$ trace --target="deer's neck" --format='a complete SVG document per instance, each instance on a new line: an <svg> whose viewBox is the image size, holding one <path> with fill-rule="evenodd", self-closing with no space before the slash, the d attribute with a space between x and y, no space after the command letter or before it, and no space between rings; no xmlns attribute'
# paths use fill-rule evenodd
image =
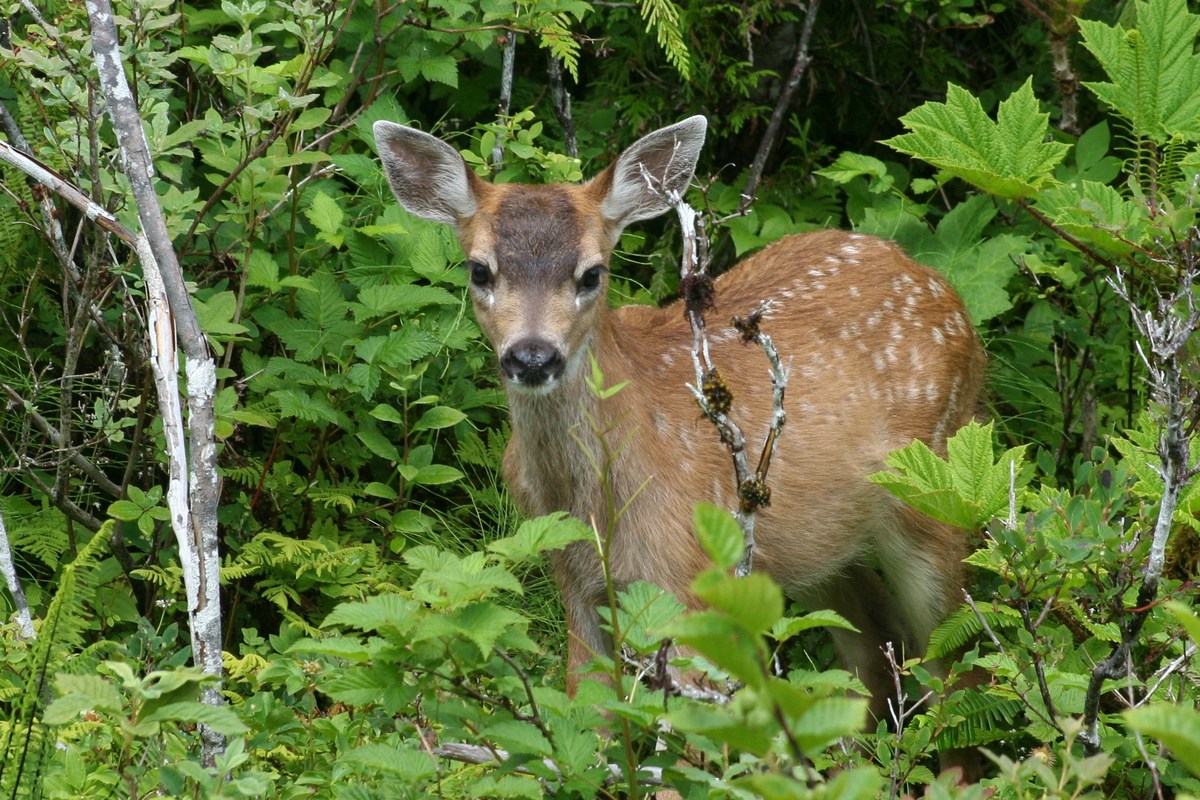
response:
<svg viewBox="0 0 1200 800"><path fill-rule="evenodd" d="M564 510L585 521L603 525L607 507L601 471L605 471L614 490L618 489L620 466L616 461L624 433L628 402L620 392L601 401L587 384L591 371L586 352L582 354L582 362L572 366L555 389L543 395L509 390L508 397L511 422L511 438L504 469L510 488L526 514L541 514ZM612 386L628 379L628 366L606 325L602 325L589 346L604 374L604 386Z"/></svg>

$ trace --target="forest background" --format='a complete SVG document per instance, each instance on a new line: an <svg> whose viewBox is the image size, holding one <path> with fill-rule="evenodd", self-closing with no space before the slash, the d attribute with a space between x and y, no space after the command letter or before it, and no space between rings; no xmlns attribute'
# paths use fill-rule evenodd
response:
<svg viewBox="0 0 1200 800"><path fill-rule="evenodd" d="M850 0L846 2L497 0L137 2L18 0L0 22L0 392L0 561L7 587L0 597L0 793L8 797L639 797L668 785L687 797L1175 797L1200 794L1200 622L1191 608L1200 549L1196 332L1200 169L1200 19L1183 0ZM617 678L569 703L563 691L564 624L543 553L592 532L563 517L521 520L497 476L507 428L493 362L467 307L462 256L449 231L401 212L384 183L369 130L378 119L410 123L450 140L479 173L499 181L577 180L595 173L640 135L698 112L709 117L709 137L690 200L707 218L715 270L787 233L837 226L889 237L947 276L963 296L991 357L986 425L963 432L944 461L915 447L895 455L880 482L918 508L975 532L969 596L931 641L931 650L989 675L980 687L949 689L916 662L897 663L893 718L864 733L864 706L821 629L839 620L787 606L769 581L707 576L708 613L688 618L651 586L625 587L610 623L621 649L600 660ZM624 234L610 301L657 304L674 296L681 233L667 217ZM621 674L621 663L652 659L665 632L690 645L738 690L722 702L664 695ZM719 566L737 562L742 536L725 512L699 507L696 530ZM937 751L979 747L990 753L978 782L938 773Z"/></svg>

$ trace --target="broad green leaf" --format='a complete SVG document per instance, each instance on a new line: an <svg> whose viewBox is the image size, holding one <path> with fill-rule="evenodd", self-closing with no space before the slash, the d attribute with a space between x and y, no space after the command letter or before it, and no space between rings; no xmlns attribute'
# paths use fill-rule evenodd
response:
<svg viewBox="0 0 1200 800"><path fill-rule="evenodd" d="M1046 141L1049 133L1048 114L1040 111L1030 80L999 105L995 122L986 115L979 101L966 90L953 84L948 84L946 102L928 102L902 117L901 122L909 132L883 142L899 151L928 162L995 195L1011 198L1028 197L1051 178L1054 167L1064 158L1069 147L1062 143Z"/></svg>
<svg viewBox="0 0 1200 800"><path fill-rule="evenodd" d="M371 416L379 420L401 425L405 423L405 419L401 413L392 406L384 404L378 404L369 412Z"/></svg>
<svg viewBox="0 0 1200 800"><path fill-rule="evenodd" d="M663 633L692 648L729 673L731 677L751 687L760 687L764 681L765 656L760 641L731 617L712 611L703 611L683 616L664 628Z"/></svg>
<svg viewBox="0 0 1200 800"><path fill-rule="evenodd" d="M362 427L355 434L356 438L374 454L388 461L399 461L401 457L398 449L392 442L375 427Z"/></svg>
<svg viewBox="0 0 1200 800"><path fill-rule="evenodd" d="M717 567L727 569L736 565L741 558L744 551L745 541L744 533L733 516L727 510L708 503L697 503L694 508L694 523L697 537L701 545Z"/></svg>
<svg viewBox="0 0 1200 800"><path fill-rule="evenodd" d="M738 578L717 570L708 570L696 578L692 585L694 594L714 609L724 612L753 634L762 634L779 620L783 612L783 595L778 586L765 574L757 572Z"/></svg>
<svg viewBox="0 0 1200 800"><path fill-rule="evenodd" d="M393 594L381 594L371 596L362 601L345 602L339 605L326 617L322 625L327 626L338 624L364 631L375 631L387 627L402 631L408 630L417 620L418 604L412 599Z"/></svg>
<svg viewBox="0 0 1200 800"><path fill-rule="evenodd" d="M60 674L55 680L58 697L47 707L43 720L46 724L57 725L77 722L81 714L89 712L117 714L122 713L124 703L116 687L109 681L97 675L80 675Z"/></svg>
<svg viewBox="0 0 1200 800"><path fill-rule="evenodd" d="M175 722L202 723L221 735L234 736L245 733L249 730L230 706L224 705L217 706L197 701L189 701L169 704L158 708L138 720L142 723Z"/></svg>
<svg viewBox="0 0 1200 800"><path fill-rule="evenodd" d="M572 542L590 539L592 535L590 530L580 521L561 512L554 513L523 522L514 535L490 543L486 548L512 562L523 561L545 551L561 548Z"/></svg>
<svg viewBox="0 0 1200 800"><path fill-rule="evenodd" d="M773 623L768 634L777 641L782 641L804 631L820 627L847 629L853 631L857 629L840 615L831 610L819 609L810 612L800 617L782 617Z"/></svg>
<svg viewBox="0 0 1200 800"><path fill-rule="evenodd" d="M886 165L877 158L851 152L843 152L830 166L816 171L816 174L834 181L835 183L844 184L856 177L865 175L890 183Z"/></svg>
<svg viewBox="0 0 1200 800"><path fill-rule="evenodd" d="M1135 251L1139 243L1146 240L1149 234L1150 224L1145 203L1125 198L1116 188L1090 180L1082 180L1078 187L1068 186L1055 187L1042 193L1037 200L1037 209L1062 229L1084 242L1093 244L1115 253L1124 255Z"/></svg>
<svg viewBox="0 0 1200 800"><path fill-rule="evenodd" d="M388 316L395 314L410 315L428 306L462 306L462 300L457 296L440 287L410 284L406 285L397 285L387 284L363 289L359 294L355 314L357 319Z"/></svg>
<svg viewBox="0 0 1200 800"><path fill-rule="evenodd" d="M761 721L768 724L750 725L739 715L732 714L729 709L693 703L677 707L668 713L667 718L675 730L698 733L734 748L758 755L764 755L770 750L772 737L776 727L769 718Z"/></svg>
<svg viewBox="0 0 1200 800"><path fill-rule="evenodd" d="M445 465L433 464L418 468L416 473L409 481L415 484L422 485L440 485L455 482L464 477L462 472L452 467Z"/></svg>
<svg viewBox="0 0 1200 800"><path fill-rule="evenodd" d="M344 240L344 234L342 228L344 213L333 198L323 192L318 190L314 195L310 205L305 214L317 230L319 238L335 248L341 247Z"/></svg>
<svg viewBox="0 0 1200 800"><path fill-rule="evenodd" d="M402 666L391 664L374 664L366 667L352 667L338 670L321 684L321 690L335 700L357 706L378 706L388 713L399 713L416 698L418 686L406 684L406 678Z"/></svg>
<svg viewBox="0 0 1200 800"><path fill-rule="evenodd" d="M806 711L802 714L792 727L792 732L798 742L806 753L814 754L840 739L852 736L861 729L868 718L868 702L863 698L829 697L818 700Z"/></svg>
<svg viewBox="0 0 1200 800"><path fill-rule="evenodd" d="M435 406L426 410L412 428L411 432L417 432L425 430L436 430L450 427L467 418L466 414L455 408L447 406Z"/></svg>
<svg viewBox="0 0 1200 800"><path fill-rule="evenodd" d="M1200 713L1195 708L1161 703L1155 703L1125 712L1124 717L1131 727L1145 735L1160 740L1170 748L1174 757L1195 776L1200 777Z"/></svg>
<svg viewBox="0 0 1200 800"><path fill-rule="evenodd" d="M1149 139L1160 146L1177 136L1192 140L1200 139L1200 56L1195 53L1196 36L1200 31L1200 16L1189 12L1186 0L1150 0L1136 3L1136 28L1127 30L1095 20L1079 19L1083 44L1096 58L1109 78L1107 82L1088 82L1084 84L1130 124L1135 137Z"/></svg>
<svg viewBox="0 0 1200 800"><path fill-rule="evenodd" d="M108 514L113 518L125 521L136 521L142 516L145 510L141 507L127 500L118 500L109 505Z"/></svg>
<svg viewBox="0 0 1200 800"><path fill-rule="evenodd" d="M1023 479L1024 446L1007 450L998 461L993 459L992 426L970 422L947 441L947 459L942 459L919 440L887 455L885 462L895 472L881 472L868 476L869 480L883 487L918 510L934 518L965 529L976 529L1003 512L1007 507L1010 477L1015 477L1019 488Z"/></svg>
<svg viewBox="0 0 1200 800"><path fill-rule="evenodd" d="M385 773L396 776L414 789L437 773L437 765L431 755L419 750L406 750L379 742L373 742L364 745L345 754L338 759L338 764L349 766L358 772L373 773Z"/></svg>

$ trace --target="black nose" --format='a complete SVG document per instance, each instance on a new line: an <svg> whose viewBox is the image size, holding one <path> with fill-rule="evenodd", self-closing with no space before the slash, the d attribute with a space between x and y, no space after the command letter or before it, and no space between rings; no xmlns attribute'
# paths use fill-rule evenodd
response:
<svg viewBox="0 0 1200 800"><path fill-rule="evenodd" d="M515 383L530 386L539 386L562 376L565 364L563 357L558 349L544 339L528 338L517 342L501 356L500 363L502 370L507 378Z"/></svg>

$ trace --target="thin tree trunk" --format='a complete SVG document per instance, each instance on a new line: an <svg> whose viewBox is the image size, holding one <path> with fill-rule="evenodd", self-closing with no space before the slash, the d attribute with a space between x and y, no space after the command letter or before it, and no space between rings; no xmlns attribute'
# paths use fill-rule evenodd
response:
<svg viewBox="0 0 1200 800"><path fill-rule="evenodd" d="M2 514L0 514L0 570L3 574L7 587L16 607L16 615L22 636L26 639L36 638L29 608L23 589L16 571L6 527Z"/></svg>
<svg viewBox="0 0 1200 800"><path fill-rule="evenodd" d="M87 5L97 69L143 231L136 244L143 266L148 292L152 363L166 436L169 474L168 503L179 549L187 595L194 661L204 672L218 678L222 675L217 510L219 495L214 428L215 363L198 323L153 185L153 166L141 119L121 61L116 26L109 0L89 0ZM188 409L187 430L190 447L190 471L178 381L177 338L185 357ZM206 726L201 726L204 762L211 765L224 748L224 738ZM219 680L206 688L205 702L220 704Z"/></svg>

